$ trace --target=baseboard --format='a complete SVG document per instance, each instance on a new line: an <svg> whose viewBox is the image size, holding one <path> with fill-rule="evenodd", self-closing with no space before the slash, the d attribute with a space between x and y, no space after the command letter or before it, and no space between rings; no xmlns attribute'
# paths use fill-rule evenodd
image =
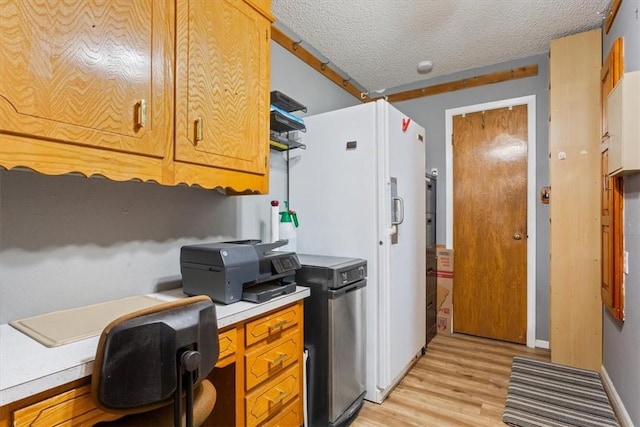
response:
<svg viewBox="0 0 640 427"><path fill-rule="evenodd" d="M604 366L601 366L601 375L604 388L609 398L615 413L621 426L622 427L635 427L621 399L616 390L614 385L611 380Z"/></svg>
<svg viewBox="0 0 640 427"><path fill-rule="evenodd" d="M365 399L374 403L381 404L394 389L409 371L418 361L423 355L423 348L419 352L414 355L408 364L398 376L392 380L391 384L385 389L377 388L373 399L367 399L365 396Z"/></svg>
<svg viewBox="0 0 640 427"><path fill-rule="evenodd" d="M549 343L549 341L539 340L535 340L535 347L537 348L548 349L550 348Z"/></svg>

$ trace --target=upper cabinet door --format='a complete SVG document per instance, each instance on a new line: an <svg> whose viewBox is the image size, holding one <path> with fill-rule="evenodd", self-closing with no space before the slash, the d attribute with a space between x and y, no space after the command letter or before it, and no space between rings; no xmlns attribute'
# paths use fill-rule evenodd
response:
<svg viewBox="0 0 640 427"><path fill-rule="evenodd" d="M604 60L601 70L601 106L602 110L601 115L601 129L603 141L609 136L608 113L607 109L608 107L607 99L609 94L613 89L621 78L624 71L623 56L623 39L619 38L615 40L609 53Z"/></svg>
<svg viewBox="0 0 640 427"><path fill-rule="evenodd" d="M91 0L56 2L12 0L0 0L0 76L0 132L36 138L42 140L97 147L120 152L145 154L154 157L163 157L168 134L167 93L165 79L166 50L169 46L166 3L150 0Z"/></svg>
<svg viewBox="0 0 640 427"><path fill-rule="evenodd" d="M270 21L243 0L189 0L177 2L176 9L177 20L176 39L176 134L175 159L184 162L258 174L265 174L268 167L268 107Z"/></svg>

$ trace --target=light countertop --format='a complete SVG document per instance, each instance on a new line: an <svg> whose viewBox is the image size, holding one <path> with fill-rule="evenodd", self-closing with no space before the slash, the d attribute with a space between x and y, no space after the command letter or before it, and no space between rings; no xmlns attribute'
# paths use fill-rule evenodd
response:
<svg viewBox="0 0 640 427"><path fill-rule="evenodd" d="M0 328L0 407L5 405L63 384L91 375L99 336L92 337L57 347L47 347L7 324L2 324ZM258 304L242 301L227 305L215 304L219 329L265 313L310 296L309 288L298 286L294 293L277 297L264 303ZM147 295L161 300L170 301L186 297L180 288Z"/></svg>

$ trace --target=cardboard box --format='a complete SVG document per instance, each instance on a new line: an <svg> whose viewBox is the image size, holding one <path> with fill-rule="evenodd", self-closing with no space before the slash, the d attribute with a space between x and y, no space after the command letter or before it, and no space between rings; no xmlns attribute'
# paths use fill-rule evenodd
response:
<svg viewBox="0 0 640 427"><path fill-rule="evenodd" d="M446 249L444 245L436 245L437 268L437 302L438 306L437 319L437 329L438 333L442 333L449 334L453 333L452 327L453 313L453 288L454 264L453 249Z"/></svg>

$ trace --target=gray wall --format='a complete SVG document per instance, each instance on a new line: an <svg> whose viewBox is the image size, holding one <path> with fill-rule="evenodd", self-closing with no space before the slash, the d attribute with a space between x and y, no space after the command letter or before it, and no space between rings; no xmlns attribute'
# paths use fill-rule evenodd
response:
<svg viewBox="0 0 640 427"><path fill-rule="evenodd" d="M536 188L547 186L549 181L548 152L548 55L544 54L483 68L458 73L430 80L429 85L531 64L538 64L538 76L495 84L397 103L397 107L426 128L426 171L438 168L437 201L437 242L445 243L445 110L453 108L530 95L536 95ZM545 341L549 340L548 266L549 250L549 206L538 202L536 206L536 264L536 339Z"/></svg>
<svg viewBox="0 0 640 427"><path fill-rule="evenodd" d="M27 316L109 300L179 285L179 247L185 243L235 236L238 230L237 209L233 200L211 191L185 187L164 187L156 184L133 182L120 183L98 178L89 179L78 176L47 176L27 171L0 171L0 323Z"/></svg>
<svg viewBox="0 0 640 427"><path fill-rule="evenodd" d="M153 291L179 284L179 248L182 244L233 238L268 238L269 200L286 200L286 163L282 153L271 151L270 195L260 196L224 197L216 192L181 186L173 188L149 183L121 183L75 176L50 177L31 172L0 171L0 323L32 315ZM508 63L434 79L429 84L532 63L539 63L539 76L400 103L398 107L427 129L426 159L427 171L436 166L444 178L444 110L449 108L532 94L537 94L538 176L537 188L548 184L547 104L548 63L546 54ZM358 100L290 54L276 43L272 43L272 89L286 93L308 107L308 115L358 104ZM548 211L545 206L538 205L538 251L537 339L548 340ZM441 178L438 185L439 218L444 218L444 183ZM444 242L444 221L439 221L437 240Z"/></svg>
<svg viewBox="0 0 640 427"><path fill-rule="evenodd" d="M605 309L603 316L603 365L610 377L633 423L640 427L640 261L640 199L640 174L624 177L624 228L625 250L629 252L629 274L625 278L625 322L620 323L613 319ZM603 54L606 55L610 50L614 40L619 37L624 37L624 51L625 71L640 70L640 0L626 0L622 3L610 32L603 36Z"/></svg>
<svg viewBox="0 0 640 427"><path fill-rule="evenodd" d="M216 192L183 186L166 187L151 183L127 182L123 183L97 178L88 179L80 176L47 176L28 171L0 171L0 323L33 315L179 286L179 248L185 244L235 238L265 238L268 234L269 199L273 198L284 199L286 184L285 163L281 155L271 152L271 196L226 197ZM302 63L279 46L272 43L272 87L287 93L308 106L310 113L318 113L355 104L359 101Z"/></svg>
<svg viewBox="0 0 640 427"><path fill-rule="evenodd" d="M271 90L278 90L288 95L307 107L307 113L298 112L294 114L304 117L358 104L361 102L337 85L325 78L312 68L291 54L277 43L271 42L272 73L271 78ZM242 227L241 238L258 238L267 242L269 235L270 200L279 200L281 207L287 198L287 170L286 153L271 150L270 187L269 195L259 196L239 196L240 209L242 216ZM288 153L291 157L295 156L297 149ZM298 219L304 222L304 217ZM305 133L301 133L302 140ZM291 206L294 211L296 206Z"/></svg>

